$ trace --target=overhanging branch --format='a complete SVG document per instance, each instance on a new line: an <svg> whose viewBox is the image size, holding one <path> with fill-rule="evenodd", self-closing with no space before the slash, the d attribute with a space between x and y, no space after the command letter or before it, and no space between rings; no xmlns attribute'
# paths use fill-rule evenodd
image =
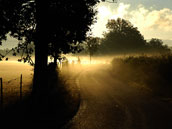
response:
<svg viewBox="0 0 172 129"><path fill-rule="evenodd" d="M110 0L112 1L108 0L101 0L104 2L113 3L117 3L117 0Z"/></svg>

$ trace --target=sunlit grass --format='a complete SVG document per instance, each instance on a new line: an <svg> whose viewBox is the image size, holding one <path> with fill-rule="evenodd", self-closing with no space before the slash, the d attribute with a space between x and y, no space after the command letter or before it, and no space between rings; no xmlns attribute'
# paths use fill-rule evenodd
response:
<svg viewBox="0 0 172 129"><path fill-rule="evenodd" d="M22 92L24 96L25 96L31 93L31 87L33 76L33 67L28 64L20 63L22 62L12 61L1 61L0 64L0 78L4 79L3 80L3 91L4 105L5 105L9 104L14 103L19 100L20 92L20 79L21 73L23 77L22 82Z"/></svg>

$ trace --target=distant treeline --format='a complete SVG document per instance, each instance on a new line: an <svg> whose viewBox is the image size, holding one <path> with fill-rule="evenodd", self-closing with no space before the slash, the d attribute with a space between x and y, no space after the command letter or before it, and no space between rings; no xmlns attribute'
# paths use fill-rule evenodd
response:
<svg viewBox="0 0 172 129"><path fill-rule="evenodd" d="M146 53L153 54L160 53L158 54L170 53L172 49L166 45L164 45L162 40L154 38L153 37L150 41L146 41L142 42L144 44L140 44L142 45L136 47L136 46L133 45L129 46L125 45L118 43L120 44L115 44L115 41L113 44L109 43L109 44L104 41L106 39L102 39L102 44L100 44L98 52L98 54L120 54L137 53ZM129 42L128 43L129 45Z"/></svg>
<svg viewBox="0 0 172 129"><path fill-rule="evenodd" d="M84 45L88 46L88 45L92 47L92 46L96 46L95 44L99 45L98 46L92 50L94 54L104 55L109 54L119 54L138 53L170 53L171 51L171 49L166 45L164 45L162 40L157 38L153 38L149 40L145 40L144 36L141 34L137 27L134 27L129 21L119 18L115 20L109 20L106 26L106 27L108 31L103 33L103 38L99 38L100 39L98 40L93 40L97 42L91 42L92 43L91 45L87 43ZM90 49L86 49L82 52L84 53L88 51L89 53ZM95 39L96 39L99 37L95 37ZM89 39L87 42L90 42ZM89 47L84 47L87 48L91 48Z"/></svg>
<svg viewBox="0 0 172 129"><path fill-rule="evenodd" d="M12 55L17 56L19 56L23 54L25 54L26 48L28 52L29 51L31 54L34 53L35 50L34 49L35 47L33 43L25 45L27 44L23 43L22 44L18 44L16 47L9 49L10 48L0 49L0 54L5 55L7 54L7 56L14 56Z"/></svg>
<svg viewBox="0 0 172 129"><path fill-rule="evenodd" d="M98 55L121 54L125 54L136 53L136 54L140 53L159 54L170 53L172 49L166 45L165 46L162 40L157 38L153 38L149 40L145 40L144 36L141 34L137 27L134 27L131 22L128 21L124 19L119 18L115 20L113 19L108 21L106 27L108 31L103 33L103 38L95 37L87 37L83 44L79 44L78 49L80 50L80 54L88 54L89 52L90 58L94 55ZM20 56L26 53L26 54L33 55L34 53L34 44L28 44L30 45L22 44L18 44L18 46L12 50L8 49L0 50L1 55L6 55L10 56L14 55L15 56Z"/></svg>
<svg viewBox="0 0 172 129"><path fill-rule="evenodd" d="M33 43L29 44L21 43L20 42L17 46L11 49L8 48L4 49L0 49L0 61L4 60L8 61L6 60L17 58L20 63L21 61L31 63L29 64L33 65L32 56L33 56L35 52L35 48Z"/></svg>

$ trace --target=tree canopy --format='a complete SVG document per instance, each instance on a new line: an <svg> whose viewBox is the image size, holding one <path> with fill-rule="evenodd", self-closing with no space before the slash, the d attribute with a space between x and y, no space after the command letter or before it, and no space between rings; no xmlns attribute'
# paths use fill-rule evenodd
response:
<svg viewBox="0 0 172 129"><path fill-rule="evenodd" d="M20 48L27 49L27 45L33 42L35 46L35 56L34 79L34 83L39 87L47 84L40 83L42 79L47 78L47 72L46 74L47 69L48 55L52 55L54 53L66 53L77 50L76 49L77 44L82 42L86 37L87 32L90 30L90 26L95 20L95 13L96 15L95 5L101 0L41 0L0 0L0 43L2 40L6 40L8 34L13 37L19 39ZM28 58L22 58L25 59L30 59ZM30 50L28 53L30 54Z"/></svg>
<svg viewBox="0 0 172 129"><path fill-rule="evenodd" d="M149 41L148 41L147 45L149 53L150 52L155 53L159 52L160 53L169 53L171 51L168 47L167 45L164 45L162 40L155 38L153 38Z"/></svg>
<svg viewBox="0 0 172 129"><path fill-rule="evenodd" d="M129 51L127 52L132 51L139 50L139 49L144 47L146 43L143 36L141 34L136 27L133 26L129 21L119 18L115 20L113 19L108 21L106 27L108 30L109 31L104 33L104 38L102 42L102 49L103 49L108 53L115 53Z"/></svg>
<svg viewBox="0 0 172 129"><path fill-rule="evenodd" d="M9 33L12 36L21 40L24 38L28 43L33 42L36 36L37 28L38 30L38 24L40 24L42 29L41 28L41 33L44 33L44 40L49 44L49 48L52 48L58 52L62 52L66 53L75 48L70 46L84 40L86 36L86 32L90 30L89 26L93 23L95 14L96 12L93 7L99 0L79 0L75 1L69 0L50 0L45 2L38 0L1 0L0 3L0 13L2 17L0 19L0 41L6 39L6 35Z"/></svg>

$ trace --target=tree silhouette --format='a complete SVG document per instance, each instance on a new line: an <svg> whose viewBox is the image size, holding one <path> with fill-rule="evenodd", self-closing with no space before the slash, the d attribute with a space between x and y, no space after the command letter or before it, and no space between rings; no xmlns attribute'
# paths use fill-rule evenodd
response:
<svg viewBox="0 0 172 129"><path fill-rule="evenodd" d="M91 62L91 58L98 49L98 48L100 44L100 38L96 37L88 37L86 41L86 50L88 51L90 58L90 64Z"/></svg>
<svg viewBox="0 0 172 129"><path fill-rule="evenodd" d="M19 119L24 118L23 114L29 110L32 110L27 113L27 116L32 116L27 120L33 123L32 119L34 119L34 123L40 125L42 126L35 126L46 128L44 122L49 119L54 121L54 115L58 115L61 113L55 112L60 108L65 105L57 105L59 101L63 100L63 97L58 99L57 100L53 93L47 92L52 88L47 86L52 86L50 81L54 79L49 77L50 75L48 71L51 71L47 65L48 63L48 55L65 53L77 50L77 44L82 42L86 37L86 32L90 30L90 25L94 22L95 18L96 10L94 9L95 5L100 0L0 0L0 45L2 40L6 40L8 34L13 37L18 39L20 44L18 48L23 48L31 52L27 48L28 44L34 43L35 47L35 59L34 72L33 99L26 104L28 107L21 112L19 116L23 116ZM5 114L1 115L6 118L3 122L7 119L5 110ZM18 115L18 112L14 112L14 116ZM69 115L63 116L61 115L62 119ZM55 76L56 75L54 72L50 72ZM61 126L63 122L59 120ZM50 122L48 126L52 127ZM19 109L23 109L22 105ZM32 111L34 107L36 107L34 111ZM16 111L17 108L15 107L14 111ZM52 99L51 102L48 100ZM51 93L54 95L52 97ZM50 85L47 83L50 82ZM55 93L60 93L60 91L58 92ZM65 94L63 90L63 94Z"/></svg>
<svg viewBox="0 0 172 129"><path fill-rule="evenodd" d="M147 43L148 47L148 49L150 52L154 52L158 53L156 52L165 53L169 53L171 51L168 47L167 45L163 45L163 41L159 39L155 38L153 38Z"/></svg>
<svg viewBox="0 0 172 129"><path fill-rule="evenodd" d="M41 81L46 79L44 78L48 78L47 69L48 55L54 54L54 57L61 53L66 53L77 49L77 44L82 42L86 37L86 32L90 30L90 26L95 20L96 11L93 6L101 0L75 0L77 1L69 0L1 0L0 3L0 41L6 40L8 34L13 37L18 39L20 43L29 44L33 42L35 46L35 54L34 77L34 84L33 91L46 91L48 85L46 80L45 82Z"/></svg>
<svg viewBox="0 0 172 129"><path fill-rule="evenodd" d="M28 44L34 41L35 49L35 58L34 81L34 89L40 89L46 90L47 84L42 82L47 76L47 68L48 54L52 54L53 52L58 53L66 53L71 51L75 49L75 45L79 42L85 41L86 32L90 30L89 26L93 23L96 12L94 9L94 5L100 0L79 0L75 1L69 0L51 0L47 1L39 0L0 0L0 12L1 16L0 21L0 41L5 40L7 34L9 34L20 41ZM48 50L52 48L51 52Z"/></svg>
<svg viewBox="0 0 172 129"><path fill-rule="evenodd" d="M129 21L119 18L116 20L109 20L106 26L106 27L108 30L108 32L105 32L104 35L104 39L102 41L101 49L104 49L101 51L105 51L105 49L107 53L123 52L127 52L136 51L140 49L141 48L145 47L146 41L145 41L143 36L140 33L137 28L132 25Z"/></svg>

